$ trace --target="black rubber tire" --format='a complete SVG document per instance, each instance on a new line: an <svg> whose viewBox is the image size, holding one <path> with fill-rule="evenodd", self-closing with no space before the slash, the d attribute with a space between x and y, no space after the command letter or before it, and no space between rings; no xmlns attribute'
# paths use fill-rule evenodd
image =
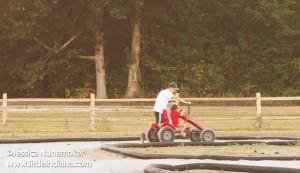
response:
<svg viewBox="0 0 300 173"><path fill-rule="evenodd" d="M173 142L174 140L174 136L175 138L174 130L170 127L166 126L162 128L158 131L158 140L161 142Z"/></svg>
<svg viewBox="0 0 300 173"><path fill-rule="evenodd" d="M159 141L158 138L157 134L157 130L152 128L148 128L145 134L145 136L149 143L150 142L158 142Z"/></svg>
<svg viewBox="0 0 300 173"><path fill-rule="evenodd" d="M196 130L192 130L190 134L190 140L193 141L201 141L201 137L200 136L201 132Z"/></svg>
<svg viewBox="0 0 300 173"><path fill-rule="evenodd" d="M200 136L201 141L206 142L213 142L215 138L215 132L214 134L213 130L209 129L203 129L205 130L201 131Z"/></svg>

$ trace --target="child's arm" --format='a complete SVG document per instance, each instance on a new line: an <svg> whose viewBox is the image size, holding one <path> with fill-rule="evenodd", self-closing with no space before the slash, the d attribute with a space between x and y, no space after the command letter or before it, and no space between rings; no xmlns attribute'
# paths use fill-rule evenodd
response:
<svg viewBox="0 0 300 173"><path fill-rule="evenodd" d="M191 104L191 102L190 101L186 101L178 96L174 95L173 98L176 99L177 99L181 102L187 104Z"/></svg>

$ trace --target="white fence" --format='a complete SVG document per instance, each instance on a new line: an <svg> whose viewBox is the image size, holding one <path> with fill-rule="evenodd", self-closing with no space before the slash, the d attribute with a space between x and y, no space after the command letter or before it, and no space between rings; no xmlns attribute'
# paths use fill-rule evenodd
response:
<svg viewBox="0 0 300 173"><path fill-rule="evenodd" d="M75 99L71 98L69 99L47 98L13 98L9 99L6 93L3 94L2 105L2 125L5 126L7 122L8 110L8 104L13 103L15 104L27 102L34 103L41 103L45 102L49 103L59 103L63 102L70 103L85 103L90 105L90 122L91 128L93 128L95 124L95 110L96 102L99 103L99 102L108 103L120 103L143 102L153 102L156 100L153 98L145 98L123 99L96 99L94 94L93 93L90 95L90 99L82 98L84 99ZM228 98L184 98L185 100L194 101L226 101L256 101L256 117L258 125L258 127L261 127L262 123L262 102L265 101L300 101L300 97L299 96L295 97L261 97L261 93L256 93L256 97L250 97Z"/></svg>

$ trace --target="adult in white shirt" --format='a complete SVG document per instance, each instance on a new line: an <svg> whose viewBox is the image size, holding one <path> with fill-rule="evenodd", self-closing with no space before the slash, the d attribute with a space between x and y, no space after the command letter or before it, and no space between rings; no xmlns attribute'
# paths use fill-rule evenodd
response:
<svg viewBox="0 0 300 173"><path fill-rule="evenodd" d="M161 116L163 112L163 110L167 108L168 102L172 99L177 99L181 102L182 102L186 104L191 104L191 102L190 101L186 101L179 97L175 95L174 95L179 89L176 83L175 82L171 82L168 86L168 88L160 91L156 99L155 104L153 109L155 118L156 119L156 123L161 123Z"/></svg>

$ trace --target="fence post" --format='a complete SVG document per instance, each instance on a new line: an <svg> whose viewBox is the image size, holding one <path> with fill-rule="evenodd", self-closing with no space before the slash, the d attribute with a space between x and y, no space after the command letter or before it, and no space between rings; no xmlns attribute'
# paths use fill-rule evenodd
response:
<svg viewBox="0 0 300 173"><path fill-rule="evenodd" d="M5 126L6 126L7 122L7 93L3 93L2 108L2 125Z"/></svg>
<svg viewBox="0 0 300 173"><path fill-rule="evenodd" d="M90 95L90 121L91 119L90 126L93 131L95 128L95 95L96 94L92 93Z"/></svg>
<svg viewBox="0 0 300 173"><path fill-rule="evenodd" d="M180 104L179 99L175 99L175 103L178 107L179 106L179 102ZM174 94L178 97L179 97L179 93Z"/></svg>
<svg viewBox="0 0 300 173"><path fill-rule="evenodd" d="M258 128L261 128L262 124L262 112L261 108L262 110L261 105L261 94L262 93L258 92L256 94L256 116L257 124Z"/></svg>

